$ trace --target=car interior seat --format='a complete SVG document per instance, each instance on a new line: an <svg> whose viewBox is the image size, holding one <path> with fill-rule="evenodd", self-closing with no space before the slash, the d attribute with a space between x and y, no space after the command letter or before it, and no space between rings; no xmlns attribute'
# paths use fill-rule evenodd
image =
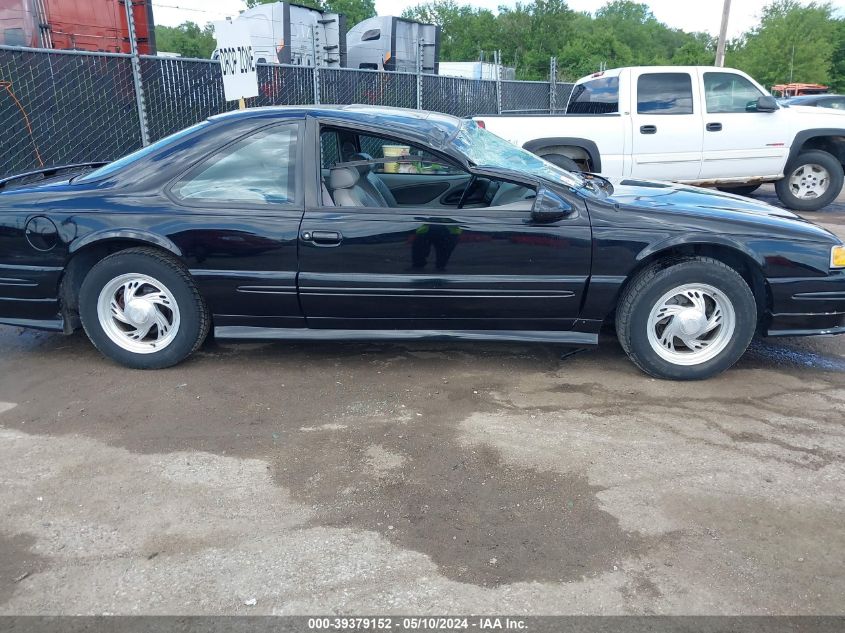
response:
<svg viewBox="0 0 845 633"><path fill-rule="evenodd" d="M373 164L361 165L356 167L361 175L360 185L373 197L383 202L378 206L389 207L396 207L397 203L391 191L379 176L373 172ZM369 154L362 152L351 154L348 161L372 161L373 157Z"/></svg>
<svg viewBox="0 0 845 633"><path fill-rule="evenodd" d="M385 207L384 201L379 197L374 197L366 188L361 186L362 179L361 174L356 167L332 167L329 177L329 188L335 205L345 207Z"/></svg>

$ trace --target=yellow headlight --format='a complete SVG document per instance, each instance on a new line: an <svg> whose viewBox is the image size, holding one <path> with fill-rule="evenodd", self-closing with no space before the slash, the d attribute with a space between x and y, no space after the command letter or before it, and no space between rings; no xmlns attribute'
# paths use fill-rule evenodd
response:
<svg viewBox="0 0 845 633"><path fill-rule="evenodd" d="M845 245L838 245L832 247L831 252L831 262L830 264L831 268L845 268Z"/></svg>

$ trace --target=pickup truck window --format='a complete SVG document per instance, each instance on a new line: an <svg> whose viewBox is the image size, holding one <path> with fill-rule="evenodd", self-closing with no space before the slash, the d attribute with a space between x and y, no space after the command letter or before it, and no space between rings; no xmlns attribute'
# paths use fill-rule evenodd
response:
<svg viewBox="0 0 845 633"><path fill-rule="evenodd" d="M693 114L692 82L689 73L650 73L640 75L637 85L637 113L642 114L657 114L664 115Z"/></svg>
<svg viewBox="0 0 845 633"><path fill-rule="evenodd" d="M574 87L567 109L568 114L607 114L618 113L619 91L619 84L618 77L603 77L578 84Z"/></svg>
<svg viewBox="0 0 845 633"><path fill-rule="evenodd" d="M764 94L744 77L733 73L721 72L704 72L704 84L707 113L734 113L755 112L757 99Z"/></svg>

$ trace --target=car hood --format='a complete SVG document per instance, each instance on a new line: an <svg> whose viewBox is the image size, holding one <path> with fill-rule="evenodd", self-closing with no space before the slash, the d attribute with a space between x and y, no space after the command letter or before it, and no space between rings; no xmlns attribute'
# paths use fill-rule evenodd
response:
<svg viewBox="0 0 845 633"><path fill-rule="evenodd" d="M633 215L661 216L662 221L680 228L696 225L704 219L709 225L723 227L726 232L756 233L768 230L791 233L803 239L813 239L826 242L839 240L825 229L809 222L787 210L745 197L704 188L672 183L630 179L610 179L614 189L608 200Z"/></svg>
<svg viewBox="0 0 845 633"><path fill-rule="evenodd" d="M817 119L822 117L834 122L839 126L844 125L840 118L845 116L845 111L831 108L822 108L816 105L787 104L787 110L794 116L812 116Z"/></svg>

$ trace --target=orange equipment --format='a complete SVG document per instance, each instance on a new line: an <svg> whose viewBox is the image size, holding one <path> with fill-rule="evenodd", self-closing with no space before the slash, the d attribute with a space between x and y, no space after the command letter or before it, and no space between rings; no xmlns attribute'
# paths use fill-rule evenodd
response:
<svg viewBox="0 0 845 633"><path fill-rule="evenodd" d="M779 84L772 86L771 92L777 96L782 98L806 95L823 94L828 92L828 86L819 84L801 83L791 83L787 84Z"/></svg>

